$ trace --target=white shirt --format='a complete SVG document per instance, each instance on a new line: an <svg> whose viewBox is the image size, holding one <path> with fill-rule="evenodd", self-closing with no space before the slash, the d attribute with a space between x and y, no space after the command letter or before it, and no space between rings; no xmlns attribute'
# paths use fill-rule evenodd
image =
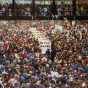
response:
<svg viewBox="0 0 88 88"><path fill-rule="evenodd" d="M4 88L4 86L1 80L0 79L0 84L2 88Z"/></svg>
<svg viewBox="0 0 88 88"><path fill-rule="evenodd" d="M10 84L15 88L20 88L20 83L18 82L19 81L14 78L11 78L9 81ZM18 84L18 86L14 85L17 84Z"/></svg>

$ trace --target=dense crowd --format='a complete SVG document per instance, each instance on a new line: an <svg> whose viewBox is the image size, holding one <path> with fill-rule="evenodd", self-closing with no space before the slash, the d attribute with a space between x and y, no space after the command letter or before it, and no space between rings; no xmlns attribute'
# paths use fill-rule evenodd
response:
<svg viewBox="0 0 88 88"><path fill-rule="evenodd" d="M4 30L0 30L0 88L88 88L88 32L87 25L82 25L77 23L73 25L67 25L70 23L68 22L65 26L63 21L63 30L62 32L58 31L53 33L53 32L51 31L55 29L52 23L48 23L48 25L44 27L44 23L43 25L41 22L36 25L31 25L25 22L22 25L21 22L17 22L19 23L15 24L13 29L15 29L16 30L7 29L10 27L6 28L3 25L2 29ZM37 30L39 30L47 34L45 35L48 36L52 43L52 48L51 52L48 48L45 54L42 54L40 49L38 41L34 38L30 30L30 28L32 28L36 26L37 28ZM43 30L46 29L48 30Z"/></svg>

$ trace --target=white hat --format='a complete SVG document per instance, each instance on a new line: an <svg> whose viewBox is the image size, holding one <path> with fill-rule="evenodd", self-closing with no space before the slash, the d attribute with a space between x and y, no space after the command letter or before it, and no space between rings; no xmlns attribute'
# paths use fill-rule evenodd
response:
<svg viewBox="0 0 88 88"><path fill-rule="evenodd" d="M85 87L86 85L86 83L84 81L82 84L82 87Z"/></svg>
<svg viewBox="0 0 88 88"><path fill-rule="evenodd" d="M40 80L35 83L38 85L40 85L41 81Z"/></svg>

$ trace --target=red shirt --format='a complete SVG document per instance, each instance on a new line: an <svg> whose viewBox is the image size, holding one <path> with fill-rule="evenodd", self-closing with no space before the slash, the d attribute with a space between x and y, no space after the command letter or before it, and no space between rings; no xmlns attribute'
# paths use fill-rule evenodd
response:
<svg viewBox="0 0 88 88"><path fill-rule="evenodd" d="M26 52L22 52L21 55L22 59L23 59L27 58L27 53Z"/></svg>

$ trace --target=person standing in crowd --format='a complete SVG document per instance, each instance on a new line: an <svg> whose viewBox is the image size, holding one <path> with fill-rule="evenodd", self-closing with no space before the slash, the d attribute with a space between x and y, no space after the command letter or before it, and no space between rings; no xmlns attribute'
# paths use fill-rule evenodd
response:
<svg viewBox="0 0 88 88"><path fill-rule="evenodd" d="M28 23L24 22L23 23L19 22L16 24L20 26L17 26L13 24L14 26L10 28L14 30L9 30L9 27L11 26L6 26L8 30L4 30L5 29L3 25L2 30L0 30L0 88L88 88L88 43L88 30L86 26L85 28L85 25L79 23L75 23L75 25L70 25L73 24L68 21L67 20L65 25L63 25L63 31L61 32L59 31L51 33L51 37L48 32L53 32L50 30L54 30L54 28L52 28L54 24L51 24L47 23L48 26L43 29L44 28L44 24L40 22L43 25L35 25L38 31L44 32L46 34L47 38L52 37L53 38L50 38L52 44L51 46L51 50L47 48L47 50L45 54L42 53L39 44L38 39L35 39L32 32L31 33L30 27L30 25L32 29L32 24L31 26L29 20ZM56 29L59 30L59 28Z"/></svg>

